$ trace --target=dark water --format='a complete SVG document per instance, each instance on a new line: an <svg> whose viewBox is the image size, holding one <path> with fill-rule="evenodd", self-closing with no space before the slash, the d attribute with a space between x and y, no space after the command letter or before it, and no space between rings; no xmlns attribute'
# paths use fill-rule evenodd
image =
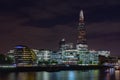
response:
<svg viewBox="0 0 120 80"><path fill-rule="evenodd" d="M106 72L107 71L101 70L94 70L78 71L67 71L51 72L44 72L46 71L42 72L18 72L14 73L16 72L6 73L0 73L0 80L120 80L120 71L118 70L110 69L110 70Z"/></svg>

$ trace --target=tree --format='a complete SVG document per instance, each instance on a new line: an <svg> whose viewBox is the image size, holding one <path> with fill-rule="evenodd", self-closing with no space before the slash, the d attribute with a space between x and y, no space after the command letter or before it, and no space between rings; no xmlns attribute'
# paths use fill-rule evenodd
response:
<svg viewBox="0 0 120 80"><path fill-rule="evenodd" d="M0 64L12 64L13 63L13 59L9 57L4 55L5 54L0 54Z"/></svg>
<svg viewBox="0 0 120 80"><path fill-rule="evenodd" d="M80 60L79 59L78 64L82 64L82 62L84 61Z"/></svg>
<svg viewBox="0 0 120 80"><path fill-rule="evenodd" d="M4 54L0 54L0 64L5 64L5 55Z"/></svg>
<svg viewBox="0 0 120 80"><path fill-rule="evenodd" d="M7 60L6 59L6 64L12 64L14 60L12 58L7 56L6 58Z"/></svg>
<svg viewBox="0 0 120 80"><path fill-rule="evenodd" d="M55 60L51 60L51 64L56 64L59 63Z"/></svg>

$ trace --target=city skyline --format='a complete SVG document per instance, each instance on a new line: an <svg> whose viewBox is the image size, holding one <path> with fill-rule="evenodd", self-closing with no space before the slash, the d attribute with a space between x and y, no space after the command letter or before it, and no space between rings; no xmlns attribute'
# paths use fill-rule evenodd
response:
<svg viewBox="0 0 120 80"><path fill-rule="evenodd" d="M16 1L16 2L13 0L9 1L5 0L4 1L0 1L1 5L0 16L0 38L1 36L0 43L0 52L2 53L6 53L11 49L12 49L17 45L21 44L26 45L31 47L29 48L48 49L54 49L54 50L58 49L58 44L61 39L65 37L66 41L76 43L77 37L77 28L79 21L79 12L82 8L84 10L85 20L85 26L87 29L87 39L88 47L89 49L102 50L107 50L111 51L111 55L119 55L120 49L119 51L120 43L120 37L119 39L120 32L119 28L120 24L120 18L119 14L120 12L118 11L120 7L120 1L115 0L107 1L106 0L102 1L94 1L96 0L88 1L86 0L82 1L77 0L63 1L59 0L57 1L53 0L49 1L50 0L40 1L36 1L38 0L32 1L28 0L24 1Z"/></svg>

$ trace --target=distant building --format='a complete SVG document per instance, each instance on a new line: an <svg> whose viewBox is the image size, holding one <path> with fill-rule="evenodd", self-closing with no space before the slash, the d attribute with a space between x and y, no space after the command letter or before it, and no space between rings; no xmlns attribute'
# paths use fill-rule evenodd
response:
<svg viewBox="0 0 120 80"><path fill-rule="evenodd" d="M86 27L85 29L84 17L82 9L80 12L79 23L78 28L78 32L77 43L76 48L80 50L87 50L88 47L87 42Z"/></svg>
<svg viewBox="0 0 120 80"><path fill-rule="evenodd" d="M62 56L61 52L58 51L56 52L53 51L51 54L51 60L53 63L53 61L58 63L56 64L61 64L62 62Z"/></svg>
<svg viewBox="0 0 120 80"><path fill-rule="evenodd" d="M64 50L73 49L74 47L73 43L66 43L65 39L62 39L59 43L59 48L60 50Z"/></svg>
<svg viewBox="0 0 120 80"><path fill-rule="evenodd" d="M108 57L110 56L110 51L104 51L100 50L102 51L98 51L98 55Z"/></svg>
<svg viewBox="0 0 120 80"><path fill-rule="evenodd" d="M30 65L34 64L36 59L36 55L33 50L27 47L28 46L19 45L15 47L14 51L15 63L19 66Z"/></svg>
<svg viewBox="0 0 120 80"><path fill-rule="evenodd" d="M37 54L37 63L44 61L49 61L51 57L50 58L52 51L48 50L39 50L39 52Z"/></svg>
<svg viewBox="0 0 120 80"><path fill-rule="evenodd" d="M10 51L6 54L10 56L9 57L13 58L14 56L14 50L8 50Z"/></svg>
<svg viewBox="0 0 120 80"><path fill-rule="evenodd" d="M15 61L14 50L10 50L7 54L7 56L11 58L12 60L13 58L13 63L15 63Z"/></svg>
<svg viewBox="0 0 120 80"><path fill-rule="evenodd" d="M70 49L62 51L62 62L65 64L77 64L77 63L79 59L78 50L74 49Z"/></svg>
<svg viewBox="0 0 120 80"><path fill-rule="evenodd" d="M89 60L90 64L99 64L99 56L98 51L93 50L89 50L89 54L90 52L89 56Z"/></svg>
<svg viewBox="0 0 120 80"><path fill-rule="evenodd" d="M64 50L65 49L65 45L66 43L64 37L59 43L59 48L60 50Z"/></svg>

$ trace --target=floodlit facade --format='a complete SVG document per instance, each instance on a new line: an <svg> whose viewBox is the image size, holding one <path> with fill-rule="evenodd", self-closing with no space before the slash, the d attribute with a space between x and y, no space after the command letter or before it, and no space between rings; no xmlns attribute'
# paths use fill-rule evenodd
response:
<svg viewBox="0 0 120 80"><path fill-rule="evenodd" d="M13 58L13 65L15 62L14 50L10 50L7 54L7 56L11 58L12 60Z"/></svg>
<svg viewBox="0 0 120 80"><path fill-rule="evenodd" d="M62 53L62 60L63 64L77 64L77 63L79 59L78 50L74 49L70 49L66 50L63 50Z"/></svg>
<svg viewBox="0 0 120 80"><path fill-rule="evenodd" d="M14 50L10 50L7 55L8 56L13 59L14 59Z"/></svg>
<svg viewBox="0 0 120 80"><path fill-rule="evenodd" d="M14 52L15 62L18 66L31 65L35 63L36 59L36 55L33 50L27 47L28 46L19 45L15 47Z"/></svg>
<svg viewBox="0 0 120 80"><path fill-rule="evenodd" d="M109 57L110 55L110 51L104 51L100 50L102 51L98 51L98 54L102 56Z"/></svg>
<svg viewBox="0 0 120 80"><path fill-rule="evenodd" d="M47 50L39 50L39 52L37 54L37 63L40 61L46 61L50 60L51 52L53 51Z"/></svg>
<svg viewBox="0 0 120 80"><path fill-rule="evenodd" d="M99 64L99 56L98 51L93 50L89 50L89 54L90 52L89 57L89 63L92 64Z"/></svg>

